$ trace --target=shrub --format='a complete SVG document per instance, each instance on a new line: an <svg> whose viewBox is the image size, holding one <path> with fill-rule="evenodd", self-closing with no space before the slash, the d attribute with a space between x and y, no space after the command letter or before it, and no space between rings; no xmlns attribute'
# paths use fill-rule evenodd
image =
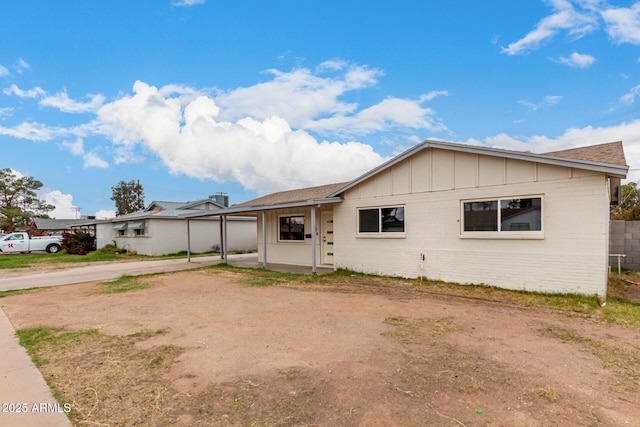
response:
<svg viewBox="0 0 640 427"><path fill-rule="evenodd" d="M114 244L107 244L101 248L96 251L96 253L103 255L115 255L123 252L123 250L119 248Z"/></svg>
<svg viewBox="0 0 640 427"><path fill-rule="evenodd" d="M95 237L88 233L80 230L77 230L72 233L68 232L64 232L62 236L62 247L70 254L86 255L90 251L95 250Z"/></svg>

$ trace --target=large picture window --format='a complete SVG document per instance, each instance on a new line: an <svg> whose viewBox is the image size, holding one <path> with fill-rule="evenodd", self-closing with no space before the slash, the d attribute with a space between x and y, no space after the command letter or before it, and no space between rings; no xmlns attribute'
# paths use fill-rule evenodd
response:
<svg viewBox="0 0 640 427"><path fill-rule="evenodd" d="M279 239L282 241L304 241L304 216L281 216L279 219Z"/></svg>
<svg viewBox="0 0 640 427"><path fill-rule="evenodd" d="M381 207L379 208L364 208L358 210L358 233L403 233L405 230L405 207Z"/></svg>
<svg viewBox="0 0 640 427"><path fill-rule="evenodd" d="M542 231L542 197L527 197L525 198L505 198L489 200L473 201L467 201L463 202L463 232L515 232Z"/></svg>

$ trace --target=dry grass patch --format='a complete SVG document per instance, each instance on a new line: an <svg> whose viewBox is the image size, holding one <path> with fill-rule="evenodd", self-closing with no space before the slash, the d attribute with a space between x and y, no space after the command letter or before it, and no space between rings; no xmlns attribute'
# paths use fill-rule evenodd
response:
<svg viewBox="0 0 640 427"><path fill-rule="evenodd" d="M135 347L137 343L165 331L143 331L129 336L109 336L95 330L73 331L42 327L17 331L20 342L26 348L59 401L71 405L70 419L77 425L170 425L174 419L172 413L184 398L171 392L169 384L162 376L182 350L174 346L163 346L142 350Z"/></svg>
<svg viewBox="0 0 640 427"><path fill-rule="evenodd" d="M583 336L575 332L569 330L556 328L548 328L542 331L542 334L557 338L566 343L576 343L582 345L587 351L601 359L605 367L612 367L616 369L618 382L612 385L612 390L622 393L636 393L640 391L640 348L624 348L620 346L615 346L609 345L602 341Z"/></svg>

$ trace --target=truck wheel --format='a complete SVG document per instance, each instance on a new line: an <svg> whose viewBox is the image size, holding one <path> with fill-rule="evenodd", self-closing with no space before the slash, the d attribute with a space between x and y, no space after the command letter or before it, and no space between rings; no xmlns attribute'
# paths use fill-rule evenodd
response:
<svg viewBox="0 0 640 427"><path fill-rule="evenodd" d="M55 244L51 244L46 247L46 252L51 253L55 253L59 252L61 248L59 245Z"/></svg>

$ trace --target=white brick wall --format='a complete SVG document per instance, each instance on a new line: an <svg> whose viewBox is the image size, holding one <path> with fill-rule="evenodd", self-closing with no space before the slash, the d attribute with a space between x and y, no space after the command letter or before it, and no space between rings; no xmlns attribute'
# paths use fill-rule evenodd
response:
<svg viewBox="0 0 640 427"><path fill-rule="evenodd" d="M530 177L527 182L468 187L469 179L463 180L466 188L383 195L368 188L376 183L364 182L367 192L355 188L347 192L344 202L334 206L335 246L335 267L371 273L413 278L421 276L459 283L485 284L511 289L550 292L593 294L602 295L606 294L608 245L608 204L607 179L603 174L578 171L558 171L554 176L568 176L568 178L538 180L536 169L529 164L522 173L509 172L515 181L525 181L524 177ZM544 238L539 240L469 239L460 237L460 201L464 199L508 197L539 194L543 196ZM406 205L405 238L362 238L357 236L357 208L362 206ZM426 257L422 270L420 259L422 253ZM469 159L465 159L465 168L469 168ZM373 194L378 196L360 197ZM414 170L412 177L418 176ZM400 169L411 166L402 165Z"/></svg>

